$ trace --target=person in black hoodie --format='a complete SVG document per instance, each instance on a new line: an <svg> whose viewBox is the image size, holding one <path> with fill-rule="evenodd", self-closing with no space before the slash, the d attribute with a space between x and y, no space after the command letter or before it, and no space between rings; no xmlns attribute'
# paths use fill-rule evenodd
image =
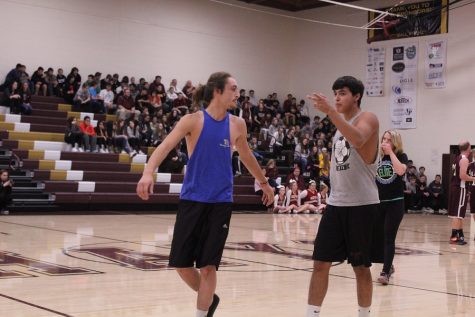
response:
<svg viewBox="0 0 475 317"><path fill-rule="evenodd" d="M77 119L74 117L69 117L67 121L67 124L64 139L66 143L71 145L72 146L72 150L73 152L82 151L81 147L83 138L83 134L80 128L77 124Z"/></svg>
<svg viewBox="0 0 475 317"><path fill-rule="evenodd" d="M11 113L18 113L22 100L18 86L18 82L14 81L10 85L5 87L4 89L4 93L3 100L1 104L10 108Z"/></svg>

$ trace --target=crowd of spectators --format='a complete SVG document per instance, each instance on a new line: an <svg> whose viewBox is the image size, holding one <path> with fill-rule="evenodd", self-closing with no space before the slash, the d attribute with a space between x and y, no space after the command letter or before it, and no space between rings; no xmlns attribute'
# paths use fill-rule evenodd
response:
<svg viewBox="0 0 475 317"><path fill-rule="evenodd" d="M73 67L66 77L62 68L45 70L39 66L30 78L25 65L18 64L7 75L2 87L4 94L0 103L10 108L12 113L31 114L31 96L54 96L62 98L77 111L90 113L115 115L116 121L99 121L94 127L89 116L81 122L74 118L68 118L65 134L65 142L71 145L71 151L78 151L127 153L131 155L144 154L142 148L159 145L183 115L201 110L191 103L195 87L189 79L180 89L176 79L172 79L167 88L162 82L162 77L157 75L152 81L140 78L107 74L104 78L100 72L90 73L84 82L77 67ZM278 212L302 212L309 184L316 187L319 196L326 196L330 187L329 178L332 137L336 129L327 117L316 116L311 119L304 99L299 101L292 94L288 94L282 103L275 92L261 99L257 97L254 90L241 89L236 108L230 112L244 119L247 125L249 145L256 158L264 168L269 181L276 190L276 206ZM439 174L428 186L423 166L417 169L411 163L407 170L405 195L406 210L428 212L441 210L444 196ZM186 143L182 142L169 155L160 169L164 171L180 173L187 160ZM243 173L236 151L233 155L233 171L236 177ZM285 208L278 208L281 199ZM256 184L256 193L260 190Z"/></svg>
<svg viewBox="0 0 475 317"><path fill-rule="evenodd" d="M405 188L404 192L405 202L405 208L406 212L413 213L421 212L426 213L448 213L444 207L445 192L443 188L441 175L437 174L434 179L434 180L429 183L428 182L424 166L420 166L418 169L413 164L413 160L408 160L407 169L405 177Z"/></svg>

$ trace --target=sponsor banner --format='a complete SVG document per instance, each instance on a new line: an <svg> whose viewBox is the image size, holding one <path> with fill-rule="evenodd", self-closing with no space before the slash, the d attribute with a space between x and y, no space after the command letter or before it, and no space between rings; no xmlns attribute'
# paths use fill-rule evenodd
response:
<svg viewBox="0 0 475 317"><path fill-rule="evenodd" d="M391 88L389 101L390 117L390 125L392 129L405 129L416 128L416 107L417 85L417 54L418 48L416 43L402 44L393 46L391 59L390 80Z"/></svg>
<svg viewBox="0 0 475 317"><path fill-rule="evenodd" d="M385 48L377 48L369 47L368 50L368 61L366 69L366 86L365 84L366 91L366 95L370 97L379 96L384 96L384 85L385 63Z"/></svg>
<svg viewBox="0 0 475 317"><path fill-rule="evenodd" d="M447 39L437 40L426 42L425 62L424 60L425 66L424 82L426 88L445 88L446 84L446 63Z"/></svg>
<svg viewBox="0 0 475 317"><path fill-rule="evenodd" d="M380 11L388 11L401 16L392 16L388 15L379 19L379 13L373 12L369 12L368 16L369 22L373 22L368 26L374 29L368 29L368 34L367 43L378 41L415 37L430 35L448 33L448 0L432 0L415 3L403 4L390 8L381 8Z"/></svg>

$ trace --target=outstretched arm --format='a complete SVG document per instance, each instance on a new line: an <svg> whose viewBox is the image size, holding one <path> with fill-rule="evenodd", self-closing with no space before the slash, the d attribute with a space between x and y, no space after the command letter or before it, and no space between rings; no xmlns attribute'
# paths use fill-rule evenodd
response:
<svg viewBox="0 0 475 317"><path fill-rule="evenodd" d="M374 114L367 112L363 113L354 126L349 123L336 111L335 107L330 105L326 97L322 94L317 94L315 93L307 98L311 99L314 103L314 108L327 114L330 119L335 126L348 141L357 149L358 149L365 145L379 128L379 124L377 118Z"/></svg>

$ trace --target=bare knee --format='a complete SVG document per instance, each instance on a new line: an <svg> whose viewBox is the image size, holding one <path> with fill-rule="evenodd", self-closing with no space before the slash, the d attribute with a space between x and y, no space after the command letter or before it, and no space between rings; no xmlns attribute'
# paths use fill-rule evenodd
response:
<svg viewBox="0 0 475 317"><path fill-rule="evenodd" d="M362 265L354 267L353 268L353 269L355 273L356 277L371 277L371 272L369 267L366 267Z"/></svg>
<svg viewBox="0 0 475 317"><path fill-rule="evenodd" d="M194 268L176 268L176 272L181 276L182 276L192 273L193 269Z"/></svg>
<svg viewBox="0 0 475 317"><path fill-rule="evenodd" d="M200 268L200 274L202 279L206 279L216 274L216 267L214 266L206 266L202 268Z"/></svg>
<svg viewBox="0 0 475 317"><path fill-rule="evenodd" d="M314 260L313 272L318 274L322 274L324 273L328 274L331 266L331 262L315 261Z"/></svg>

